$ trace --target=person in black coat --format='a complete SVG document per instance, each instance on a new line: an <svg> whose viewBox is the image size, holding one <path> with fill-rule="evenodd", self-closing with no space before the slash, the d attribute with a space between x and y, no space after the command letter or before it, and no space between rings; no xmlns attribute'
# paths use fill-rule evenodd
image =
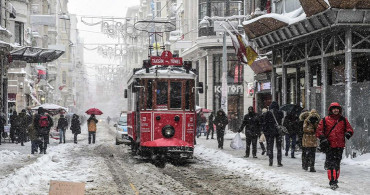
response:
<svg viewBox="0 0 370 195"><path fill-rule="evenodd" d="M295 158L294 154L295 150L296 141L298 132L299 132L299 121L298 116L294 115L296 114L288 113L288 115L284 118L284 122L283 125L287 128L288 132L289 133L285 135L286 146L285 151L285 156L288 156L289 148L290 150L290 145L292 146L291 153L291 158Z"/></svg>
<svg viewBox="0 0 370 195"><path fill-rule="evenodd" d="M207 138L206 138L208 141L210 132L211 134L211 139L215 139L213 137L214 133L214 129L213 125L214 127L214 121L213 123L214 117L213 113L212 112L208 118L208 129L209 127L207 134Z"/></svg>
<svg viewBox="0 0 370 195"><path fill-rule="evenodd" d="M81 123L78 115L77 114L73 114L72 120L71 121L71 125L70 130L71 128L73 135L74 133L74 143L77 144L77 135L81 133Z"/></svg>
<svg viewBox="0 0 370 195"><path fill-rule="evenodd" d="M16 111L13 111L12 115L10 117L10 125L11 123L10 131L10 138L12 142L13 144L15 140L16 142L16 136L18 132L19 126L18 116Z"/></svg>
<svg viewBox="0 0 370 195"><path fill-rule="evenodd" d="M40 139L41 144L40 145L40 153L42 153L46 154L47 145L49 142L49 134L50 130L54 123L53 122L52 118L47 114L46 115L46 110L45 110L41 107L39 107L38 112L39 113L35 115L33 123L35 131L36 131L37 135ZM47 122L44 122L44 119L47 119Z"/></svg>
<svg viewBox="0 0 370 195"><path fill-rule="evenodd" d="M1 146L1 141L4 131L4 127L6 124L5 114L3 113L1 113L0 118L0 144Z"/></svg>
<svg viewBox="0 0 370 195"><path fill-rule="evenodd" d="M59 141L61 141L58 143L65 143L65 136L66 130L68 126L68 122L66 118L65 118L63 114L61 114L59 119L58 121L57 128L59 132L60 137Z"/></svg>
<svg viewBox="0 0 370 195"><path fill-rule="evenodd" d="M248 158L250 154L250 146L252 143L252 152L253 158L257 158L257 140L261 132L260 133L260 128L259 121L260 121L259 117L254 111L252 106L251 105L248 109L248 114L245 115L241 126L239 129L239 132L242 132L245 126L246 144L246 153L245 157Z"/></svg>
<svg viewBox="0 0 370 195"><path fill-rule="evenodd" d="M284 116L282 111L279 111L279 106L277 102L273 101L269 107L269 111L265 114L264 121L264 133L267 140L267 152L269 156L269 166L273 166L273 154L274 142L276 139L277 157L278 167L284 166L282 164L282 151L281 147L282 141L282 136L278 133L277 124L277 122L280 126L282 124L282 120ZM276 117L276 122L275 120Z"/></svg>
<svg viewBox="0 0 370 195"><path fill-rule="evenodd" d="M228 119L224 111L223 110L219 110L218 112L217 110L217 114L215 118L214 123L216 126L216 131L218 144L218 148L223 149L224 136L225 132L226 125L228 124Z"/></svg>

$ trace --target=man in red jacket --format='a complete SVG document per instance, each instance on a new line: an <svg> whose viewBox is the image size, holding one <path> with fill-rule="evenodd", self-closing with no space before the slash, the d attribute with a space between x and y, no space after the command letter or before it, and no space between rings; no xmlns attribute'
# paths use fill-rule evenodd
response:
<svg viewBox="0 0 370 195"><path fill-rule="evenodd" d="M330 181L329 183L330 187L334 190L334 189L338 188L338 180L340 173L340 164L342 157L343 152L345 145L345 138L350 139L354 132L351 126L346 118L342 116L342 108L339 103L333 102L329 107L329 115L324 118L320 122L316 131L316 135L320 140L320 142L329 142L330 146L326 154L327 171L328 177Z"/></svg>

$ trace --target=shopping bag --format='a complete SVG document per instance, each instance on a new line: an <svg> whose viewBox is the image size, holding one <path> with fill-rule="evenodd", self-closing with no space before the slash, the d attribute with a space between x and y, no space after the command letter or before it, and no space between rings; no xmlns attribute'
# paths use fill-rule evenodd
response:
<svg viewBox="0 0 370 195"><path fill-rule="evenodd" d="M241 149L245 148L245 147L244 143L241 138L240 133L237 133L231 142L230 147L234 149Z"/></svg>

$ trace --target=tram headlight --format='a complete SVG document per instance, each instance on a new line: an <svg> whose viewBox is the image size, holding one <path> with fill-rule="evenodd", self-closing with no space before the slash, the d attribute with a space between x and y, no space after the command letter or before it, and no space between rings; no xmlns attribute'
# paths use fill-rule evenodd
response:
<svg viewBox="0 0 370 195"><path fill-rule="evenodd" d="M175 133L175 131L174 127L171 126L171 125L167 125L162 128L162 133L164 137L169 138L173 137Z"/></svg>

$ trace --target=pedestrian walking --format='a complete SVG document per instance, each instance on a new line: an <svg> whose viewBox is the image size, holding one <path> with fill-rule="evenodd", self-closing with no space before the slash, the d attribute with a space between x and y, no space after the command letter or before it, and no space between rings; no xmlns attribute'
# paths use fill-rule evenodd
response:
<svg viewBox="0 0 370 195"><path fill-rule="evenodd" d="M266 137L267 141L267 150L269 157L269 166L273 166L273 153L274 143L276 140L277 156L277 161L278 167L282 167L283 166L282 161L282 148L281 150L282 142L282 135L280 135L278 130L277 127L277 122L280 126L282 124L283 114L283 112L279 111L279 106L277 102L273 101L269 107L269 111L265 114L264 121L264 128L265 132L264 133Z"/></svg>
<svg viewBox="0 0 370 195"><path fill-rule="evenodd" d="M64 115L62 114L61 114L59 119L58 121L57 128L59 132L60 137L59 141L60 145L62 142L65 143L65 136L66 130L68 127L68 122Z"/></svg>
<svg viewBox="0 0 370 195"><path fill-rule="evenodd" d="M315 109L312 109L308 117L304 120L303 131L304 131L302 141L303 150L302 151L302 166L304 170L308 170L308 167L310 167L310 172L316 172L314 165L315 165L315 156L317 145L317 140L316 135L315 137L317 127L320 120L320 116Z"/></svg>
<svg viewBox="0 0 370 195"><path fill-rule="evenodd" d="M73 114L72 120L71 124L72 123L70 128L72 131L73 136L74 134L74 143L77 144L77 137L79 133L80 135L81 131L81 123L79 119L79 116L77 114Z"/></svg>
<svg viewBox="0 0 370 195"><path fill-rule="evenodd" d="M286 148L285 146L285 156L288 156L289 150L291 145L291 158L295 158L294 152L295 154L295 148L297 139L297 135L299 128L299 122L298 118L295 114L291 113L289 113L285 116L283 124L287 129L289 133L285 135Z"/></svg>
<svg viewBox="0 0 370 195"><path fill-rule="evenodd" d="M26 141L26 134L27 128L29 124L29 122L26 114L26 110L24 109L23 109L17 118L19 126L18 127L18 143L21 143L21 146L24 146L24 142Z"/></svg>
<svg viewBox="0 0 370 195"><path fill-rule="evenodd" d="M18 116L16 111L13 111L12 115L10 117L10 125L11 123L10 132L10 138L13 144L17 140L16 136L18 133L19 126L20 124L18 120Z"/></svg>
<svg viewBox="0 0 370 195"><path fill-rule="evenodd" d="M108 126L109 124L111 120L111 119L108 115L107 120Z"/></svg>
<svg viewBox="0 0 370 195"><path fill-rule="evenodd" d="M98 122L98 121L95 116L96 115L92 114L87 121L88 129L88 137L89 135L88 140L89 144L91 144L91 140L92 138L92 143L95 144L96 133L97 129L96 125Z"/></svg>
<svg viewBox="0 0 370 195"><path fill-rule="evenodd" d="M216 126L216 132L218 144L218 148L223 149L224 137L226 125L228 124L228 119L225 113L221 108L218 112L217 110L217 112L214 122Z"/></svg>
<svg viewBox="0 0 370 195"><path fill-rule="evenodd" d="M242 132L245 127L246 145L246 153L245 157L248 158L250 154L250 147L252 143L252 152L253 158L257 158L257 141L260 134L260 130L259 117L254 111L253 107L251 105L248 109L248 112L244 117L242 124L239 129L239 132Z"/></svg>
<svg viewBox="0 0 370 195"><path fill-rule="evenodd" d="M343 152L345 145L345 138L350 139L354 132L350 124L346 118L342 116L342 108L339 103L335 102L330 104L328 111L329 111L329 115L322 119L319 124L316 133L316 137L320 139L320 146L327 144L328 150L326 151L327 171L328 177L330 181L329 183L330 187L334 190L338 187L338 180L340 173L340 164L342 157Z"/></svg>
<svg viewBox="0 0 370 195"><path fill-rule="evenodd" d="M302 142L303 134L304 134L303 129L304 121L308 116L310 112L311 111L309 111L305 109L303 109L300 114L299 117L298 127L298 131L297 136L298 136L297 143L298 147L303 150Z"/></svg>
<svg viewBox="0 0 370 195"><path fill-rule="evenodd" d="M41 152L42 148L41 139L40 139L36 130L33 124L32 124L28 126L28 129L29 137L31 141L31 154L37 153L38 151L38 149L39 147ZM32 120L33 122L34 118L32 115Z"/></svg>
<svg viewBox="0 0 370 195"><path fill-rule="evenodd" d="M38 139L39 137L41 146L40 153L42 153L46 154L47 146L47 145L49 142L49 133L51 128L54 124L52 119L47 113L46 115L46 110L43 109L43 107L39 107L38 112L38 114L36 114L33 123L34 127L37 133Z"/></svg>
<svg viewBox="0 0 370 195"><path fill-rule="evenodd" d="M201 111L200 110L198 114L197 112L197 122L196 120L197 128L196 126L197 133L197 137L198 139L201 135L202 127L202 118L203 112Z"/></svg>
<svg viewBox="0 0 370 195"><path fill-rule="evenodd" d="M206 137L207 141L209 138L210 132L211 134L211 139L214 139L214 121L213 123L214 118L213 111L208 118L208 126L207 139Z"/></svg>
<svg viewBox="0 0 370 195"><path fill-rule="evenodd" d="M266 145L267 143L266 138L263 132L264 132L264 126L265 128L264 121L264 117L267 111L266 107L265 109L264 107L262 110L262 113L259 117L260 130L261 132L259 139L259 143L262 150L261 156L262 154L263 156L266 152L266 148L267 146L265 147L264 143L266 140Z"/></svg>
<svg viewBox="0 0 370 195"><path fill-rule="evenodd" d="M0 116L0 144L1 146L1 142L4 132L4 127L6 124L5 114L3 113L1 113Z"/></svg>

